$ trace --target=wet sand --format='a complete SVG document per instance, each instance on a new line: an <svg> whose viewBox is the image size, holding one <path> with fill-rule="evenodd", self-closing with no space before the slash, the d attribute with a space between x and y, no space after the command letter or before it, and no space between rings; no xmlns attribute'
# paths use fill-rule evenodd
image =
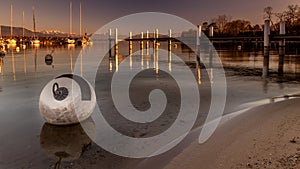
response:
<svg viewBox="0 0 300 169"><path fill-rule="evenodd" d="M164 169L177 169L181 168L190 169L225 169L238 168L242 169L247 168L272 168L293 169L300 168L300 120L299 107L300 99L293 99L276 103L273 103L255 108L243 114L236 117L219 127L213 136L204 144L199 144L195 141L181 153L174 158Z"/></svg>

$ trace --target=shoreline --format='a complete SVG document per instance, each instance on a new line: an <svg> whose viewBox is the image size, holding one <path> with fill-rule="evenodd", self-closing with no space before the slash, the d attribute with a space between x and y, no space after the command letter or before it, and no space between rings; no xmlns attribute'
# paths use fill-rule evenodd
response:
<svg viewBox="0 0 300 169"><path fill-rule="evenodd" d="M300 167L300 122L299 124L300 115L297 111L300 107L299 105L300 99L289 100L256 107L228 121L224 124L219 126L213 136L208 141L200 145L196 140L179 154L171 160L172 161L163 168L167 169L175 169L179 168L194 169L208 169L245 168L295 168ZM282 113L286 113L283 117Z"/></svg>

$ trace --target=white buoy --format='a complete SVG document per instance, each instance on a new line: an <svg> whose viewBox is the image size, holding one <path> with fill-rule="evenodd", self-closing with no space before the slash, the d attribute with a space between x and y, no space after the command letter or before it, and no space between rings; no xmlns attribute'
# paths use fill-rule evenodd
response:
<svg viewBox="0 0 300 169"><path fill-rule="evenodd" d="M47 84L42 91L40 95L39 104L39 109L41 114L48 124L49 123L55 125L64 125L75 124L85 120L90 117L95 107L96 102L96 98L95 93L92 87L86 80L81 77L77 75L70 74L66 74L58 77L54 79Z"/></svg>

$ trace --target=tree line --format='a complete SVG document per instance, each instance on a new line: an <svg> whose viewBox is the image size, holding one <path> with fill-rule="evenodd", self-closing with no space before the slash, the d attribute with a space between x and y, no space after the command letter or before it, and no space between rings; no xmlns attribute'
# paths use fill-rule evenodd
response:
<svg viewBox="0 0 300 169"><path fill-rule="evenodd" d="M259 36L263 34L263 29L264 25L260 25L258 24L252 25L250 21L246 20L239 19L233 20L230 16L226 15L220 15L210 21L212 23L204 22L202 25L202 30L208 35L209 27L214 26L214 34L217 36ZM282 12L274 12L272 7L268 7L264 8L264 19L269 19L271 22L271 31L275 34L279 34L279 27L280 21L285 21L286 25L286 34L291 35L300 35L300 7L297 5L290 5Z"/></svg>

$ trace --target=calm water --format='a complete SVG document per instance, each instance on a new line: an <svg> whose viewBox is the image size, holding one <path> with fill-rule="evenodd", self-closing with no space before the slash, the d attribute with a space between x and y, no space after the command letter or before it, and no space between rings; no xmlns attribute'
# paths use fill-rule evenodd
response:
<svg viewBox="0 0 300 169"><path fill-rule="evenodd" d="M0 168L51 168L58 167L59 163L61 168L82 168L82 166L89 168L146 168L154 165L158 168L160 168L180 152L182 147L190 142L189 139L195 139L194 137L190 137L175 149L160 156L148 159L132 159L120 157L112 154L104 150L91 141L79 125L64 127L57 127L45 124L43 119L39 113L38 106L39 96L41 91L46 84L55 77L64 73L70 73L74 71L74 66L77 59L86 59L81 57L80 52L82 48L73 46L65 46L63 47L48 47L30 48L18 51L9 49L5 57L1 59L0 96ZM227 100L225 110L225 114L227 114L246 108L248 103L286 94L296 93L300 86L296 83L278 83L270 81L263 81L258 77L251 78L231 75L227 77ZM246 68L262 68L262 51L249 52L226 50L220 50L219 55L222 61L225 66L238 66ZM284 71L295 75L300 72L300 67L297 55L286 55L285 61ZM202 80L200 87L201 97L210 98L210 84L206 82L208 78L207 73L203 68L200 72ZM133 61L138 62L141 67L147 68L147 64L153 64L153 56L149 56L133 55ZM187 62L194 62L194 55L183 50L179 46L171 51L181 57ZM195 128L199 127L205 118L207 109L211 105L203 98L203 105L199 113L202 113L196 123ZM272 71L277 71L277 52L271 52L270 61L270 67ZM116 62L108 59L104 62L108 73L116 68ZM50 66L45 63L45 55L50 53L54 50L53 56L55 58ZM120 63L128 53L127 47L120 46L120 53L119 59ZM87 122L95 131L100 130L97 126L97 121L92 120ZM96 133L96 137L100 138L105 136L100 135ZM165 48L166 44L161 44L160 48ZM169 62L169 67L177 63ZM197 72L193 67L192 69L196 76ZM118 119L114 119L114 123L118 123ZM140 131L132 130L133 134ZM164 77L154 76L159 79ZM168 61L168 57L163 60ZM130 63L127 68L131 68ZM92 47L86 47L87 50Z"/></svg>
<svg viewBox="0 0 300 169"><path fill-rule="evenodd" d="M227 67L242 67L252 69L262 69L263 65L263 51L255 50L251 51L233 50L219 50L218 52L224 66ZM293 53L295 54L286 54L284 57L284 63L283 70L285 74L291 76L295 78L296 81L299 76L300 70L300 55L295 52ZM279 56L278 51L271 50L270 53L270 72L274 72L274 73L278 72L278 68Z"/></svg>

